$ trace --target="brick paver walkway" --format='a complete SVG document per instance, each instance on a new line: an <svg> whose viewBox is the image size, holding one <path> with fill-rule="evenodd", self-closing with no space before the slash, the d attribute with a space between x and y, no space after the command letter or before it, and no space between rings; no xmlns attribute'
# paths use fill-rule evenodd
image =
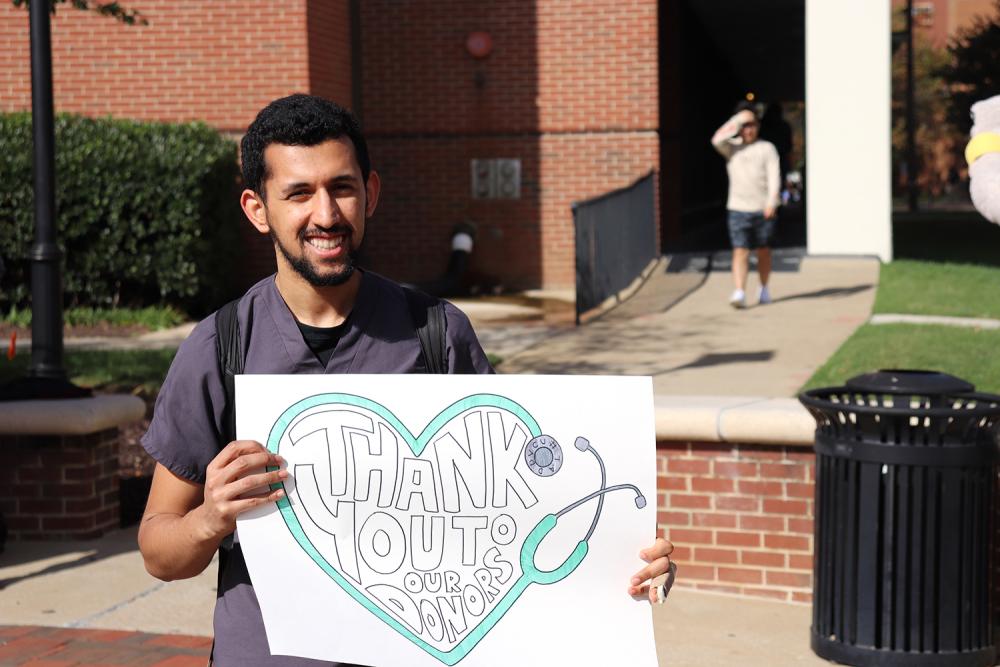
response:
<svg viewBox="0 0 1000 667"><path fill-rule="evenodd" d="M36 667L202 667L206 666L212 638L180 635L161 635L129 631L76 629L30 626L0 626L0 666Z"/></svg>

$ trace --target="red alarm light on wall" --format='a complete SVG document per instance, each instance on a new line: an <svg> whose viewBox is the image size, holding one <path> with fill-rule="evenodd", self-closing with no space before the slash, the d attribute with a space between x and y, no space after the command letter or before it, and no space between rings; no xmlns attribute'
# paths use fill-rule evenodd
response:
<svg viewBox="0 0 1000 667"><path fill-rule="evenodd" d="M466 48L468 52L473 58L480 59L486 58L492 52L493 44L491 36L487 32L477 31L469 34L466 41Z"/></svg>

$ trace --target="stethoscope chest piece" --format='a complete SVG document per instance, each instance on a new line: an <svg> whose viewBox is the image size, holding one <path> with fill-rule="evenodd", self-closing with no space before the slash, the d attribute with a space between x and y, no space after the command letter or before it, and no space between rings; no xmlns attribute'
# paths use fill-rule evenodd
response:
<svg viewBox="0 0 1000 667"><path fill-rule="evenodd" d="M541 435L531 439L525 447L524 452L525 461L531 471L540 477L548 477L553 475L560 469L563 462L563 454L560 446L554 438L546 435Z"/></svg>

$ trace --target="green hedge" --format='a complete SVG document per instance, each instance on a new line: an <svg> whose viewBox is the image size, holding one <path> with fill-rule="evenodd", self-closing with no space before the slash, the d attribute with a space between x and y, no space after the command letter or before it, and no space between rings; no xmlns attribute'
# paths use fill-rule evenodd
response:
<svg viewBox="0 0 1000 667"><path fill-rule="evenodd" d="M63 252L63 281L66 306L138 306L169 302L199 314L228 297L240 223L236 143L203 124L167 124L58 115L56 119L56 198L59 244ZM32 131L30 114L0 114L0 254L7 268L0 282L0 310L30 307L28 252L34 237L32 163Z"/></svg>

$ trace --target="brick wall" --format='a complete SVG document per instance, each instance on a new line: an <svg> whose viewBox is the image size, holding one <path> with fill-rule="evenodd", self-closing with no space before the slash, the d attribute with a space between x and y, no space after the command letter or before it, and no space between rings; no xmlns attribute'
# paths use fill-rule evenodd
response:
<svg viewBox="0 0 1000 667"><path fill-rule="evenodd" d="M239 0L131 0L126 6L140 11L150 24L129 26L98 15L61 6L52 21L54 103L57 112L171 122L203 121L238 138L261 107L271 100L295 92L313 92L349 105L351 97L349 0L302 0L250 3ZM0 111L30 111L29 12L0 1ZM260 238L243 219L238 219L244 244L244 283L274 271L273 249L267 238Z"/></svg>
<svg viewBox="0 0 1000 667"><path fill-rule="evenodd" d="M120 526L119 494L118 428L113 428L82 436L28 436L0 435L0 506L12 539L73 539L97 537Z"/></svg>
<svg viewBox="0 0 1000 667"><path fill-rule="evenodd" d="M658 478L658 528L675 546L674 558L678 564L678 586L772 598L785 601L810 602L812 597L813 533L815 465L813 451L807 447L660 441L657 452Z"/></svg>
<svg viewBox="0 0 1000 667"><path fill-rule="evenodd" d="M467 220L475 221L478 229L472 272L487 279L499 280L509 287L531 287L541 273L542 237L538 216L542 197L539 186L540 165L534 138L441 137L433 139L405 138L377 142L373 149L374 166L382 176L383 188L378 211L368 226L365 264L388 276L414 281L428 281L441 276L449 256L451 231L455 224ZM515 200L475 200L468 197L471 159L490 156L520 156L522 160L522 198Z"/></svg>
<svg viewBox="0 0 1000 667"><path fill-rule="evenodd" d="M492 2L366 0L362 5L363 122L371 142L374 167L383 175L383 196L369 239L368 256L372 268L397 278L418 281L434 279L445 269L451 228L457 222L469 219L478 225L479 235L472 259L472 272L510 288L571 286L574 281L571 203L627 185L659 165L656 1L568 0L496 0ZM522 198L516 201L471 199L469 161L473 158L520 158L522 162ZM464 50L467 35L483 30L493 38L493 53L480 61Z"/></svg>
<svg viewBox="0 0 1000 667"><path fill-rule="evenodd" d="M291 92L308 89L310 82L306 35L306 0L254 3L252 12L241 0L135 0L127 5L142 12L150 25L128 26L107 18L61 6L52 23L54 97L56 110L95 116L104 115L158 121L204 121L224 131L242 132L259 108L272 99ZM0 3L0 39L6 46L0 53L0 110L30 110L30 65L27 11Z"/></svg>
<svg viewBox="0 0 1000 667"><path fill-rule="evenodd" d="M629 184L659 164L657 4L656 0L497 0L485 3L462 0L364 0L361 5L362 109L375 163L385 177L385 193L367 250L373 268L394 277L421 281L439 277L447 261L451 228L458 222L472 219L481 229L472 270L509 288L571 286L574 281L571 204ZM151 21L148 26L127 26L93 14L61 7L53 22L54 84L56 111L167 121L203 120L225 132L239 134L267 101L294 91L310 91L351 105L351 53L349 0L299 0L249 5L235 0L138 0L128 3ZM30 108L30 68L27 12L0 2L0 111L24 110ZM524 196L518 202L471 199L469 160L498 157L522 158ZM260 275L273 267L267 242L246 234L248 275ZM476 30L491 34L495 51L485 60L474 60L465 50L466 36Z"/></svg>
<svg viewBox="0 0 1000 667"><path fill-rule="evenodd" d="M352 47L350 29L350 4L348 0L306 0L306 20L308 55L308 92L336 101L346 107L351 107L352 75Z"/></svg>
<svg viewBox="0 0 1000 667"><path fill-rule="evenodd" d="M541 180L540 189L543 194L541 210L542 247L544 254L542 284L549 286L572 286L575 282L575 233L571 211L571 204L629 185L653 169L658 169L659 141L656 131L637 131L625 133L555 133L543 135L540 145Z"/></svg>

